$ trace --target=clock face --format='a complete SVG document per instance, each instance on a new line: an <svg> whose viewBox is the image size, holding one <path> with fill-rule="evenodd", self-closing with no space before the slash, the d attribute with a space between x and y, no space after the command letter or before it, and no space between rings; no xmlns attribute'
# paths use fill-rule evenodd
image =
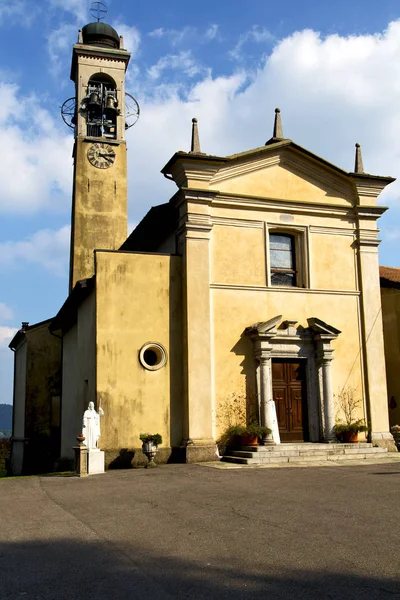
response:
<svg viewBox="0 0 400 600"><path fill-rule="evenodd" d="M98 168L103 169L108 168L113 165L116 156L113 148L111 145L103 143L95 143L89 147L87 154L89 160L92 165Z"/></svg>

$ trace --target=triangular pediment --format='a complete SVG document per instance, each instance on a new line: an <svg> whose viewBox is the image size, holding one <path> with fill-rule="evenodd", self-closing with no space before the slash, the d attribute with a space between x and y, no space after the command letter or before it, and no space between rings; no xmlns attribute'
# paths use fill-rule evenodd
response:
<svg viewBox="0 0 400 600"><path fill-rule="evenodd" d="M276 328L280 323L282 319L282 314L263 322L258 322L246 328L245 333L250 336L255 335L261 335L271 333L276 333Z"/></svg>
<svg viewBox="0 0 400 600"><path fill-rule="evenodd" d="M341 333L341 331L323 321L319 319L314 317L315 318L308 318L307 321L310 328L314 333L336 337Z"/></svg>
<svg viewBox="0 0 400 600"><path fill-rule="evenodd" d="M285 145L276 144L239 155L233 156L218 169L210 180L208 187L224 193L292 201L332 204L352 205L356 202L354 187L347 173L314 155L301 149L291 142Z"/></svg>

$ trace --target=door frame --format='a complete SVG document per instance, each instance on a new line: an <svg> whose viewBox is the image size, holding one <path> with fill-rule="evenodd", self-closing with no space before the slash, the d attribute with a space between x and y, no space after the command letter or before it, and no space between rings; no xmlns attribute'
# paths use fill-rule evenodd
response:
<svg viewBox="0 0 400 600"><path fill-rule="evenodd" d="M282 358L273 356L271 360L271 370L272 390L274 390L273 365L278 363L287 364L294 363L301 364L303 372L301 380L301 386L302 396L301 400L302 420L302 440L283 440L281 429L280 432L281 443L310 442L309 436L310 432L309 424L308 411L307 377L307 359L295 357L291 358L286 357ZM289 390L289 385L287 385L287 390Z"/></svg>

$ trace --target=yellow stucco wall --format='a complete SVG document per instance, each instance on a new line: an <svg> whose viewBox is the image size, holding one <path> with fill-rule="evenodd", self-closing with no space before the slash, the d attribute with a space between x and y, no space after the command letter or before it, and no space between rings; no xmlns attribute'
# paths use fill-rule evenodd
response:
<svg viewBox="0 0 400 600"><path fill-rule="evenodd" d="M215 429L217 438L226 426L225 416L228 404L238 397L244 397L255 401L255 366L252 354L252 345L249 339L243 335L245 328L257 322L283 314L283 319L298 320L297 326L308 327L307 318L315 316L342 331L337 340L331 343L334 350L334 359L332 363L333 391L336 396L344 386L350 386L356 389L356 394L363 399L359 329L359 298L355 295L342 296L304 292L278 292L220 289L214 289L212 293L213 297L213 309L214 331L213 347L215 366ZM362 403L359 412L360 417L365 416Z"/></svg>
<svg viewBox="0 0 400 600"><path fill-rule="evenodd" d="M260 228L248 227L250 228L214 225L212 235L212 254L213 258L211 280L216 282L240 284L245 281L250 285L266 285L264 239L264 230Z"/></svg>
<svg viewBox="0 0 400 600"><path fill-rule="evenodd" d="M82 431L82 421L83 413L90 401L96 401L95 388L96 384L95 343L95 293L93 292L83 301L78 310L76 323L63 335L62 419L61 456L65 458L73 458L73 447L76 443L76 435Z"/></svg>
<svg viewBox="0 0 400 600"><path fill-rule="evenodd" d="M312 170L309 165L297 157L298 165L290 164L273 164L274 156L272 155L269 159L258 157L243 159L221 169L216 176L210 183L210 189L217 189L221 192L249 195L266 198L274 198L282 200L294 199L298 201L315 202L321 202L325 204L350 205L354 199L350 185L345 180L344 176L334 179L329 172L322 176L322 167ZM269 160L270 164L264 165Z"/></svg>
<svg viewBox="0 0 400 600"><path fill-rule="evenodd" d="M182 437L182 357L181 324L181 258L172 256L144 254L96 252L97 338L96 342L97 362L97 401L101 397L104 413L100 446L104 450L116 450L122 448L137 448L141 446L139 433L151 431L162 435L164 447L180 445ZM139 362L139 351L147 342L157 342L165 348L167 355L167 365L156 371L146 370Z"/></svg>
<svg viewBox="0 0 400 600"><path fill-rule="evenodd" d="M318 289L341 290L357 290L356 256L354 249L354 241L352 235L329 235L322 233L314 233L310 236L311 276L312 286Z"/></svg>
<svg viewBox="0 0 400 600"><path fill-rule="evenodd" d="M219 169L208 183L208 190L217 192L207 207L199 191L199 203L190 195L186 207L189 222L207 222L211 225L207 242L204 235L201 242L202 256L206 254L207 243L210 258L209 281L211 285L210 316L206 304L188 303L188 327L201 326L210 330L211 344L200 345L195 370L212 356L212 383L210 389L214 437L218 438L223 430L227 405L244 397L255 402L255 365L250 341L242 335L246 327L282 314L282 320L297 320L298 325L308 327L307 318L315 317L342 331L337 340L333 341L332 382L337 414L339 418L338 395L343 390L352 388L359 403L356 417L367 420L366 394L363 366L364 357L360 284L360 264L357 258L356 232L358 223L355 207L357 200L354 188L346 176L300 158L298 165L273 164L270 157L243 157ZM270 231L282 231L295 236L299 287L294 289L269 285L269 256L268 239ZM369 298L374 296L374 286L369 283L377 271L372 252L368 264L362 263ZM381 394L378 388L384 384L384 375L382 371L369 380L374 401ZM386 431L384 419L379 417L381 405L375 403L372 412L375 431ZM368 350L368 361L379 352L379 322L375 326L376 341ZM197 271L196 255L188 253L186 271ZM186 247L193 247L197 232L187 236ZM200 272L197 278L207 285L207 274ZM191 176L198 177L193 167L186 181L192 186ZM193 188L198 189L199 177Z"/></svg>
<svg viewBox="0 0 400 600"><path fill-rule="evenodd" d="M392 288L381 288L383 322L385 350L388 402L393 398L398 406L394 408L388 408L390 425L400 425L400 378L399 374L400 362L400 289Z"/></svg>

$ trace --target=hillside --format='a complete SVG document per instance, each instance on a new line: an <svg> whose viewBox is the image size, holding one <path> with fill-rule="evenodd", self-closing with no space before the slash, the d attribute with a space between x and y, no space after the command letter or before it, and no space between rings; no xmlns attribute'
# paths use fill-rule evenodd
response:
<svg viewBox="0 0 400 600"><path fill-rule="evenodd" d="M0 404L0 431L9 430L13 429L12 428L12 405L6 404Z"/></svg>

